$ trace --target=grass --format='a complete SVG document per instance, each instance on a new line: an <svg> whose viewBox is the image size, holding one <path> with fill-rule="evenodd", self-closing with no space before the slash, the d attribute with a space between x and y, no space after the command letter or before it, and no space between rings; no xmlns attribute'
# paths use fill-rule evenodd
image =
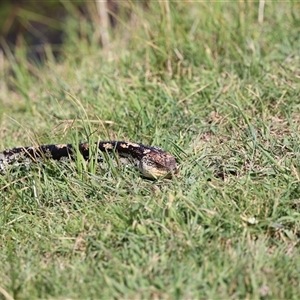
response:
<svg viewBox="0 0 300 300"><path fill-rule="evenodd" d="M5 60L1 76L0 149L23 145L118 139L160 146L177 156L181 174L173 180L147 181L132 169L86 165L81 160L68 164L47 161L42 165L34 165L29 170L18 168L0 177L0 232L1 236L0 255L0 299L112 299L299 299L300 275L299 243L300 215L299 122L300 118L299 39L299 2L266 2L262 25L258 21L258 3L244 1L234 2L159 2L148 11L141 11L138 6L132 6L134 17L128 22L120 21L118 28L111 33L111 44L103 50L94 42L92 26L84 20L69 20L62 59L57 63L49 53L44 66L27 62L25 49L18 49L16 57ZM80 27L80 36L75 32Z"/></svg>

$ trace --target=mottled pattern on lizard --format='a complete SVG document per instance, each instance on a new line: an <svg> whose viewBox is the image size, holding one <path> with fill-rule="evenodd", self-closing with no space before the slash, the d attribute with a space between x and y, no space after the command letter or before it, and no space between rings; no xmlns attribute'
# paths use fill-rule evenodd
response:
<svg viewBox="0 0 300 300"><path fill-rule="evenodd" d="M169 178L178 173L175 157L170 154L157 147L148 146L138 143L119 141L103 141L97 143L98 149L102 152L115 153L119 155L121 163L123 158L128 162L132 163L140 172L144 177L154 179L160 178L162 177ZM77 151L72 144L48 144L50 145L45 145L13 148L0 152L0 172L5 173L9 165L20 164L24 161L26 165L31 161L39 160L45 157L57 160L68 158L72 158ZM80 143L78 146L78 150L87 161L90 156L90 147L88 143Z"/></svg>

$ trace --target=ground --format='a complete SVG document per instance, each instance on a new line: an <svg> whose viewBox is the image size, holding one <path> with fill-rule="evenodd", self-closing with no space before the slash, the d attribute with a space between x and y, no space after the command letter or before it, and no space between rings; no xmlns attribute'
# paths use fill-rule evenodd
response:
<svg viewBox="0 0 300 300"><path fill-rule="evenodd" d="M299 250L300 208L299 128L300 122L300 41L299 37L300 11L298 1L266 2L264 8L255 2L158 2L145 11L134 5L130 20L122 21L110 33L110 44L103 49L93 38L93 27L87 21L71 17L66 27L66 38L60 59L54 59L49 48L44 65L28 61L25 48L18 48L14 58L7 53L1 72L0 149L26 145L105 140L124 140L158 146L175 155L180 169L179 176L171 180L148 181L131 168L108 166L103 168L92 161L87 165L79 158L73 163L46 162L42 165L33 165L29 170L18 168L0 177L0 233L2 242L0 246L0 299L82 299L95 298L112 299L299 299L300 265Z"/></svg>

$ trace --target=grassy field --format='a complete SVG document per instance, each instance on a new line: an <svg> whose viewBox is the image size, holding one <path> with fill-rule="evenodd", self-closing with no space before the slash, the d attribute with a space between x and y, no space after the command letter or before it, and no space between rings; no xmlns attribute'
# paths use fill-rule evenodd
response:
<svg viewBox="0 0 300 300"><path fill-rule="evenodd" d="M48 50L46 63L42 67L26 60L26 49L17 49L15 60L10 56L3 61L0 77L0 149L23 145L118 139L159 146L175 155L180 167L180 175L172 180L149 181L141 178L135 170L126 168L104 168L78 160L68 164L47 161L42 165L32 165L29 172L21 168L12 170L0 177L0 299L275 299L300 299L300 175L299 158L300 97L300 5L298 1L266 2L265 8L259 10L258 3L243 0L234 2L153 2L148 12L133 6L131 21L120 21L119 26L110 33L111 41L106 49L101 49L94 39L92 26L83 20L70 18L66 26L66 39L61 60L56 61Z"/></svg>

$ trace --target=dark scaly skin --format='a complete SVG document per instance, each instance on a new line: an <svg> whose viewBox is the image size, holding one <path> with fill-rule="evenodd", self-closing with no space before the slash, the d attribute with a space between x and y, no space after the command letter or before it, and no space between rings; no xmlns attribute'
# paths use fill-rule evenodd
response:
<svg viewBox="0 0 300 300"><path fill-rule="evenodd" d="M129 161L133 162L142 174L144 177L155 179L161 177L171 178L173 175L178 173L178 171L175 158L170 154L157 147L146 146L142 144L119 141L105 141L97 143L98 149L102 152L115 152L121 157L129 159ZM0 167L5 170L5 165L12 164L23 157L30 158L31 160L35 160L39 158L48 157L59 161L62 158L69 158L73 156L75 151L74 147L70 144L53 144L51 145L45 145L13 148L0 152ZM88 160L89 156L90 148L88 143L79 143L78 148L79 152L83 155L84 159Z"/></svg>

